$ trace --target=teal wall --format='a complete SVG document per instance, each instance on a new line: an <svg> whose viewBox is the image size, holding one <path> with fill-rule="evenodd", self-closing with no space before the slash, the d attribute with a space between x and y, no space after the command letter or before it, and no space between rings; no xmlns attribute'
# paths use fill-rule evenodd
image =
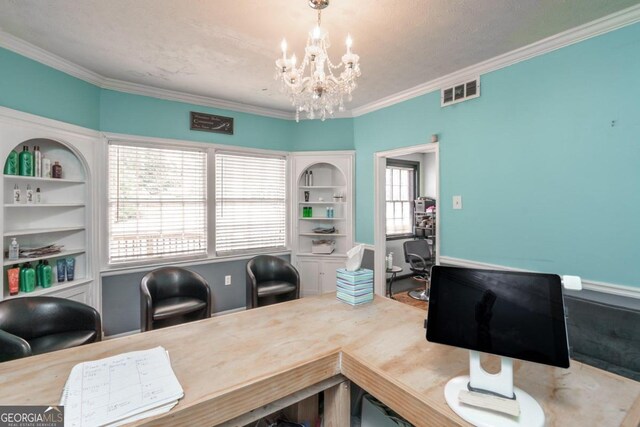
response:
<svg viewBox="0 0 640 427"><path fill-rule="evenodd" d="M102 131L119 133L215 143L256 148L264 148L284 151L291 149L291 127L295 122L285 120L226 110L207 107L108 90L102 90L100 102L100 127ZM195 111L226 116L234 118L234 135L189 130L189 111Z"/></svg>
<svg viewBox="0 0 640 427"><path fill-rule="evenodd" d="M640 86L637 81L640 74L640 23L481 76L481 98L440 109L438 93L431 93L357 118L353 121L356 153L356 241L373 243L373 155L377 151L425 143L433 132L440 134L441 255L559 274L577 274L586 279L640 287L640 190ZM453 211L451 200L453 195L462 195L464 209Z"/></svg>
<svg viewBox="0 0 640 427"><path fill-rule="evenodd" d="M97 130L99 126L99 108L100 88L86 82L0 47L0 105L9 108Z"/></svg>
<svg viewBox="0 0 640 427"><path fill-rule="evenodd" d="M293 151L338 150L354 150L354 134L353 119L348 119L328 119L323 122L319 120L302 120L298 123L292 121L292 131L291 138Z"/></svg>

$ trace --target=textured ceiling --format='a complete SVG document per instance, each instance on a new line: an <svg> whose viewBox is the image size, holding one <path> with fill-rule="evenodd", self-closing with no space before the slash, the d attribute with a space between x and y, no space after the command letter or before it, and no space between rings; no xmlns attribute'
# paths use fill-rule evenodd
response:
<svg viewBox="0 0 640 427"><path fill-rule="evenodd" d="M307 0L179 0L0 0L0 29L50 52L108 78L292 112L291 106L274 79L274 61L279 54L279 45L283 36L287 38L290 48L301 58L307 32L314 26L315 14L307 5ZM353 50L361 56L362 76L349 108L355 108L639 3L637 0L334 0L323 13L323 26L328 30L333 44L329 54L337 62L344 49L344 39L349 32L354 40Z"/></svg>

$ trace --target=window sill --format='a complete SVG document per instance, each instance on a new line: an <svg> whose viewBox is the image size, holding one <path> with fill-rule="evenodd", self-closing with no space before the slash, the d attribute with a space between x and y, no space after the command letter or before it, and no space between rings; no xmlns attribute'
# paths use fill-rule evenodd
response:
<svg viewBox="0 0 640 427"><path fill-rule="evenodd" d="M143 263L137 263L134 265L122 265L124 264L106 266L101 269L100 276L105 277L139 272L150 271L157 268L169 266L174 266L183 267L207 264L236 261L241 260L247 260L259 255L267 254L272 255L291 255L291 249L279 249L281 250L267 251L231 255L217 256L210 256L185 259L177 261L163 260L165 261L157 260L155 262Z"/></svg>
<svg viewBox="0 0 640 427"><path fill-rule="evenodd" d="M386 241L401 240L411 239L415 238L415 235L412 233L408 233L410 234L392 235L387 235L386 237Z"/></svg>

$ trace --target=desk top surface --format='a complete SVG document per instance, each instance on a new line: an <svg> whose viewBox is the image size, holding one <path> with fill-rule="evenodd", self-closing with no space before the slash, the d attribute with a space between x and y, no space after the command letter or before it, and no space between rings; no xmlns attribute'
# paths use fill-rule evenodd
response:
<svg viewBox="0 0 640 427"><path fill-rule="evenodd" d="M468 373L468 351L427 342L423 327L424 311L379 296L369 305L352 307L336 300L334 295L324 295L228 315L0 364L0 405L56 404L71 369L77 363L106 357L129 351L146 349L161 345L168 350L176 374L185 391L185 396L171 412L161 418L144 420L140 425L153 420L154 425L218 424L323 380L341 373L360 385L416 425L442 424L467 425L446 406L443 390L448 379ZM640 383L573 361L568 370L515 361L514 383L535 397L543 407L549 425L567 426L602 425L637 426L640 422Z"/></svg>

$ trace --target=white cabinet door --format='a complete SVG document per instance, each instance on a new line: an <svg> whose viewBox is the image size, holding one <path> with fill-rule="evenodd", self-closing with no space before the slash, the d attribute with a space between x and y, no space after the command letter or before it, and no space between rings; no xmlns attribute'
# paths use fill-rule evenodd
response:
<svg viewBox="0 0 640 427"><path fill-rule="evenodd" d="M315 260L298 260L297 264L297 268L300 275L301 297L305 296L318 295L320 292L319 286L320 270L320 263Z"/></svg>
<svg viewBox="0 0 640 427"><path fill-rule="evenodd" d="M336 270L345 266L344 260L327 260L323 262L322 269L320 277L320 289L321 293L327 293L336 291Z"/></svg>
<svg viewBox="0 0 640 427"><path fill-rule="evenodd" d="M69 299L92 306L94 305L91 290L92 292L92 288L90 284L75 287L58 292L51 293L50 296Z"/></svg>

